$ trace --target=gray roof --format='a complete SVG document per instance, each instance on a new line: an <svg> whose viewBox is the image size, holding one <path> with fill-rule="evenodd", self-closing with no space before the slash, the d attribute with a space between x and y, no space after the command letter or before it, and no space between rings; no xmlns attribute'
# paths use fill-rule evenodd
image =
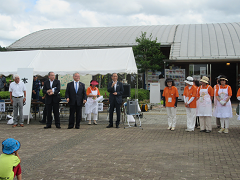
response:
<svg viewBox="0 0 240 180"><path fill-rule="evenodd" d="M135 39L141 35L141 32L147 32L147 36L151 34L155 40L156 36L162 46L171 46L171 49L169 59L174 60L201 59L239 59L240 55L240 23L217 23L215 24L199 24L177 25L166 25L144 26L105 27L77 28L71 28L49 29L38 31L30 34L18 40L9 46L7 50L20 50L43 49L53 49L98 48L125 47L136 45Z"/></svg>
<svg viewBox="0 0 240 180"><path fill-rule="evenodd" d="M222 23L220 24L199 24L181 25L177 26L174 42L171 47L171 50L169 59L176 59L180 60L191 59L239 59L240 53L240 23Z"/></svg>

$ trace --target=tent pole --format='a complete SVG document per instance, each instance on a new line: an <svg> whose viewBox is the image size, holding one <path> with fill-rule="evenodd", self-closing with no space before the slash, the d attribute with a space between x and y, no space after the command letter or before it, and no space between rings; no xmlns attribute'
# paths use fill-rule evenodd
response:
<svg viewBox="0 0 240 180"><path fill-rule="evenodd" d="M136 76L137 76L137 100L138 98L138 72Z"/></svg>
<svg viewBox="0 0 240 180"><path fill-rule="evenodd" d="M100 73L99 77L100 75L99 84L99 90L101 87L101 79L102 75Z"/></svg>

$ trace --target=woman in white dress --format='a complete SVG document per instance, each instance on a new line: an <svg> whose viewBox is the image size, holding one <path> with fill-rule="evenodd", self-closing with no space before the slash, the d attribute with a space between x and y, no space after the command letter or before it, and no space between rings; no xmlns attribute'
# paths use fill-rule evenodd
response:
<svg viewBox="0 0 240 180"><path fill-rule="evenodd" d="M88 125L91 125L91 114L93 114L93 122L94 120L93 124L96 125L97 125L97 121L96 123L98 116L98 102L96 100L98 96L99 98L100 94L98 88L95 86L98 85L98 82L94 80L93 79L90 83L90 86L88 88L86 93L88 98L87 97L87 102L85 104L85 114L87 114Z"/></svg>
<svg viewBox="0 0 240 180"><path fill-rule="evenodd" d="M220 77L220 85L218 89L216 91L216 95L217 103L216 108L213 115L218 118L220 118L221 125L221 129L217 132L222 133L227 133L229 132L228 127L229 129L229 118L232 118L232 108L230 99L232 95L232 90L230 86L228 84L227 86L227 81L226 76L222 75Z"/></svg>
<svg viewBox="0 0 240 180"><path fill-rule="evenodd" d="M211 119L212 115L212 101L214 93L213 92L213 88L209 85L209 78L205 76L204 75L200 81L203 84L198 88L197 97L198 101L197 102L197 116L199 116L200 122L200 132L204 132L209 133L212 131Z"/></svg>

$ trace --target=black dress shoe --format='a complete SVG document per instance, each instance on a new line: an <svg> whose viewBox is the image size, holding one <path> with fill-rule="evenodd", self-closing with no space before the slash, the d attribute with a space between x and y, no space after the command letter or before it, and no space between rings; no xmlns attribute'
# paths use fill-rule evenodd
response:
<svg viewBox="0 0 240 180"><path fill-rule="evenodd" d="M206 132L206 130L200 130L200 132Z"/></svg>
<svg viewBox="0 0 240 180"><path fill-rule="evenodd" d="M66 129L72 129L74 127L69 127Z"/></svg>
<svg viewBox="0 0 240 180"><path fill-rule="evenodd" d="M52 127L50 126L45 126L44 129L48 129Z"/></svg>
<svg viewBox="0 0 240 180"><path fill-rule="evenodd" d="M210 133L212 131L210 130L206 130L206 133Z"/></svg>
<svg viewBox="0 0 240 180"><path fill-rule="evenodd" d="M80 129L80 127L75 127L75 129Z"/></svg>
<svg viewBox="0 0 240 180"><path fill-rule="evenodd" d="M109 125L105 128L109 128L113 127L113 125Z"/></svg>
<svg viewBox="0 0 240 180"><path fill-rule="evenodd" d="M119 128L119 125L116 125L116 128Z"/></svg>
<svg viewBox="0 0 240 180"><path fill-rule="evenodd" d="M60 126L56 126L56 128L61 129L61 127Z"/></svg>

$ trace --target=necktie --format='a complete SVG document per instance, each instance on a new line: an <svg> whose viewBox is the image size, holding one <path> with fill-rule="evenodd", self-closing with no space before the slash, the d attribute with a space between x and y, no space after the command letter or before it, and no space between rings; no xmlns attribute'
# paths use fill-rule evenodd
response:
<svg viewBox="0 0 240 180"><path fill-rule="evenodd" d="M79 83L76 82L75 90L77 94L78 89L77 86L77 84Z"/></svg>

